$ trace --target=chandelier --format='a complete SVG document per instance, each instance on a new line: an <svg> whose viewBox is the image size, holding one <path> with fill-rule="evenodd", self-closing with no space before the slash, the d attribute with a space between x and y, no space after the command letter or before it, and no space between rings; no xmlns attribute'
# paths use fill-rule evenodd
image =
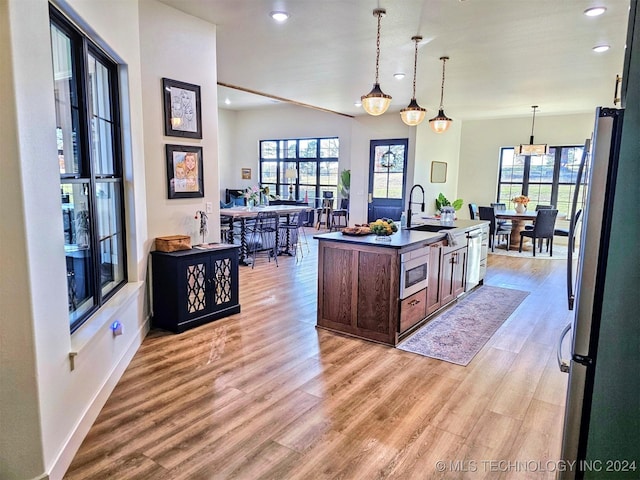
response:
<svg viewBox="0 0 640 480"><path fill-rule="evenodd" d="M534 144L534 133L535 117L536 109L539 108L537 105L532 106L533 111L532 126L529 144L521 144L514 148L514 155L534 156L538 156L547 155L549 152L549 148L547 144Z"/></svg>

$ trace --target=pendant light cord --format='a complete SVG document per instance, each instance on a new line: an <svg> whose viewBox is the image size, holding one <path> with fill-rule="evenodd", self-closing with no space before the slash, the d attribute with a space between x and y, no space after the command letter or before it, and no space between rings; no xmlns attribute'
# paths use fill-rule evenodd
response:
<svg viewBox="0 0 640 480"><path fill-rule="evenodd" d="M418 43L419 41L417 37L415 40L415 45L414 66L413 87L413 99L415 99L416 95L416 79L417 63L418 47Z"/></svg>
<svg viewBox="0 0 640 480"><path fill-rule="evenodd" d="M378 84L379 82L379 67L380 45L380 37L381 21L382 11L376 11L377 19L377 28L376 51L376 62L375 79L375 83Z"/></svg>
<svg viewBox="0 0 640 480"><path fill-rule="evenodd" d="M443 96L445 80L445 66L447 58L445 57L440 58L443 60L442 79L441 90L440 107L441 111L443 108Z"/></svg>

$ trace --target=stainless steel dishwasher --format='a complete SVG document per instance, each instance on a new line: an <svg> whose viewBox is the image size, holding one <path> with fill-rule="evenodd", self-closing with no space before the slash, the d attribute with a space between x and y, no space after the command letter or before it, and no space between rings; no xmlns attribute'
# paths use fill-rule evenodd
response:
<svg viewBox="0 0 640 480"><path fill-rule="evenodd" d="M479 227L468 231L467 234L467 245L468 249L467 258L467 275L465 291L469 291L479 284L481 277L482 238L482 228Z"/></svg>

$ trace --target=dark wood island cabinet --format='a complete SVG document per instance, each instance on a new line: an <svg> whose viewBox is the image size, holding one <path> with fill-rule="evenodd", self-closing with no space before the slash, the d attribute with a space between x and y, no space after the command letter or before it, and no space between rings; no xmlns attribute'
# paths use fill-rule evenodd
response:
<svg viewBox="0 0 640 480"><path fill-rule="evenodd" d="M222 317L240 312L238 284L239 245L216 244L212 248L202 249L195 248L170 253L157 251L151 252L152 266L153 326L178 333Z"/></svg>
<svg viewBox="0 0 640 480"><path fill-rule="evenodd" d="M349 237L338 232L318 235L318 300L317 323L318 327L394 346L424 324L435 313L455 300L465 292L467 267L466 228L476 228L483 223L467 221L468 225L458 229L458 235L464 240L449 246L446 233L404 230L392 235L389 242L376 241L373 236L363 237ZM417 256L420 262L427 263L426 277L410 291L403 290L408 263L412 263Z"/></svg>

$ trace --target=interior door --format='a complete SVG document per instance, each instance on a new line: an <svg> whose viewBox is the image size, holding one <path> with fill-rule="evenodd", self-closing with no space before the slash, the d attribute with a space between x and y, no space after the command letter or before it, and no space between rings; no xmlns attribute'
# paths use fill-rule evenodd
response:
<svg viewBox="0 0 640 480"><path fill-rule="evenodd" d="M391 140L371 140L370 145L370 156L368 202L368 222L384 217L399 221L403 210L405 185L405 175L407 160L408 139L395 139Z"/></svg>

